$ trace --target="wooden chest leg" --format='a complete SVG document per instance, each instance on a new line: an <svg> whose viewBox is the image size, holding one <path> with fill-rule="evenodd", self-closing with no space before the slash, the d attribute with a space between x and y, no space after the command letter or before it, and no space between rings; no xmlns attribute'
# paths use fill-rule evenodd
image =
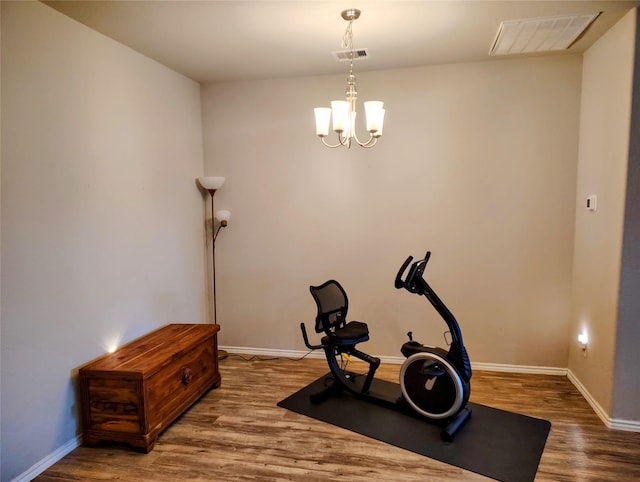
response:
<svg viewBox="0 0 640 482"><path fill-rule="evenodd" d="M131 442L130 445L134 447L134 449L138 452L147 454L151 452L153 449L157 440L157 436L152 439L142 442Z"/></svg>

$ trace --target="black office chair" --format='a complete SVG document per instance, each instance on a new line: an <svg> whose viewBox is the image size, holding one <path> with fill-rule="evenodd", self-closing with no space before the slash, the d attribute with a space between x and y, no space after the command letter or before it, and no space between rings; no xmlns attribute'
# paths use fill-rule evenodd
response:
<svg viewBox="0 0 640 482"><path fill-rule="evenodd" d="M316 333L326 333L321 342L330 366L335 366L335 357L344 353L351 355L369 364L369 371L362 387L361 393L367 393L380 362L379 358L373 357L356 349L356 345L369 340L369 333L367 324L359 321L347 321L348 299L345 291L337 281L330 280L318 286L310 286L310 291L317 305L317 313L315 324Z"/></svg>

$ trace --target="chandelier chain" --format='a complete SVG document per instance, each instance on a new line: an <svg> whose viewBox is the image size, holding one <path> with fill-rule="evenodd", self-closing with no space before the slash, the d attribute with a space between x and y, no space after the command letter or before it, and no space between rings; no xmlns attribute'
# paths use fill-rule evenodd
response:
<svg viewBox="0 0 640 482"><path fill-rule="evenodd" d="M343 49L349 49L350 53L349 57L350 65L346 95L347 100L354 102L357 97L357 93L355 89L355 77L353 73L353 65L355 54L355 50L353 42L353 16L348 16L349 22L342 39L341 45ZM355 110L355 105L352 106Z"/></svg>
<svg viewBox="0 0 640 482"><path fill-rule="evenodd" d="M345 49L352 49L353 51L353 20L350 20L342 39L342 48Z"/></svg>

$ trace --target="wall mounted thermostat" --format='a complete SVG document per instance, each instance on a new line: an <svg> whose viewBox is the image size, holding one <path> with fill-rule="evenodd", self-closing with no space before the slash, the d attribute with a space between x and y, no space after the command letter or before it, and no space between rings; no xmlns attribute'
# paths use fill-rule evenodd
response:
<svg viewBox="0 0 640 482"><path fill-rule="evenodd" d="M587 210L592 211L596 211L597 209L597 196L595 195L591 195L587 197L586 202L586 206Z"/></svg>

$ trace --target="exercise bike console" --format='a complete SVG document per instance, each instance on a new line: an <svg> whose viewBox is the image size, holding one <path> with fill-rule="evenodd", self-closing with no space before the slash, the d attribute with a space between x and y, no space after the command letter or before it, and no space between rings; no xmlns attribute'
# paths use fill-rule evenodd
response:
<svg viewBox="0 0 640 482"><path fill-rule="evenodd" d="M390 393L373 377L381 359L359 351L356 345L369 339L368 325L358 321L347 321L348 300L345 291L337 281L330 280L318 286L311 286L310 290L318 309L315 326L317 333L325 333L319 345L310 345L304 323L300 324L305 345L311 349L323 349L332 375L331 381L323 391L312 396L312 402L319 402L339 391L345 390L360 398L411 414L444 425L440 438L446 441L451 441L461 426L469 419L471 412L466 406L470 393L471 366L457 320L424 279L423 274L431 254L428 250L423 259L413 262L413 257L409 256L402 265L396 276L394 285L398 289L405 289L410 293L425 296L447 324L451 338L449 350L424 345L412 339L412 332L408 333L409 340L402 345L401 350L406 359L401 368L399 390ZM363 376L347 371L346 366L351 355L369 364L368 372Z"/></svg>

